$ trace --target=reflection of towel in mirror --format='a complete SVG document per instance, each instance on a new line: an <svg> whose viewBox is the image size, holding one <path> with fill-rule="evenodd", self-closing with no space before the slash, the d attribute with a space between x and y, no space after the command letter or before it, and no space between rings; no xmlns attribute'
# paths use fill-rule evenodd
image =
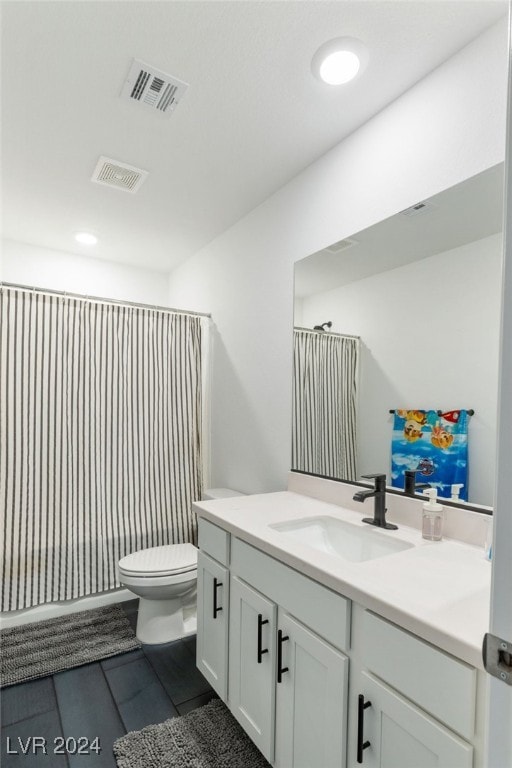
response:
<svg viewBox="0 0 512 768"><path fill-rule="evenodd" d="M438 489L438 496L451 497L451 484L462 484L459 497L463 500L468 500L468 414L466 410L454 410L439 414L434 410L420 410L398 409L394 412L394 420L392 436L392 449L391 474L393 487L404 488L404 471L409 470L417 470L417 483L426 483Z"/></svg>

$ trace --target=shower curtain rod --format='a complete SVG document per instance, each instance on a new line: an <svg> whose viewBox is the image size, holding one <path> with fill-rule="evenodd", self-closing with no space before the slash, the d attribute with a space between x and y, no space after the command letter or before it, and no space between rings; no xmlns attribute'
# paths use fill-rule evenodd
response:
<svg viewBox="0 0 512 768"><path fill-rule="evenodd" d="M475 413L474 409L466 409L467 413L471 416ZM439 409L437 409L437 415L440 416L444 413L447 413L447 411L443 411ZM389 414L394 414L396 409L389 409ZM454 410L460 410L458 409L451 409Z"/></svg>
<svg viewBox="0 0 512 768"><path fill-rule="evenodd" d="M4 287L18 289L35 293L43 293L57 296L61 296L105 303L162 311L204 317L211 319L211 314L183 310L162 306L113 299L73 293L18 284L6 282L0 282L0 289Z"/></svg>
<svg viewBox="0 0 512 768"><path fill-rule="evenodd" d="M298 330L311 332L311 333L328 335L332 336L336 336L344 338L350 338L360 340L361 337L356 335L343 334L329 331L316 331L312 329L303 327L294 326L294 330Z"/></svg>

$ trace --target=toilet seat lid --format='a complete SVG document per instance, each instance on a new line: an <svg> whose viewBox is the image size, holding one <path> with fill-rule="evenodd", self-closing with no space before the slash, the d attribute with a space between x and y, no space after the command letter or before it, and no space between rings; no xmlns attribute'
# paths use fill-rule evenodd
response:
<svg viewBox="0 0 512 768"><path fill-rule="evenodd" d="M188 543L184 544L173 544L154 547L136 551L120 559L119 564L119 569L127 574L146 576L161 576L188 572L197 569L197 549L194 545Z"/></svg>

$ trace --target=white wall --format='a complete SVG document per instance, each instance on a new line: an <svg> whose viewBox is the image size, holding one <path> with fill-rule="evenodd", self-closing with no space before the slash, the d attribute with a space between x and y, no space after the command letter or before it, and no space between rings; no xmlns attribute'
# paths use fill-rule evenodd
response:
<svg viewBox="0 0 512 768"><path fill-rule="evenodd" d="M391 408L417 408L450 410L458 408L474 408L475 414L470 421L469 444L469 498L474 504L493 504L498 379L502 253L502 234L489 237L302 300L300 324L312 328L319 316L333 320L332 331L361 336L360 390L358 422L359 473L390 472L390 454L392 418L387 411Z"/></svg>
<svg viewBox="0 0 512 768"><path fill-rule="evenodd" d="M293 262L357 232L504 160L507 59L507 25L505 19L436 70L171 274L169 285L169 303L212 314L217 331L214 355L212 433L212 483L251 492L283 489L290 463L293 296Z"/></svg>
<svg viewBox="0 0 512 768"><path fill-rule="evenodd" d="M2 243L2 258L0 270L0 280L12 283L93 296L166 306L168 299L166 277L162 273L121 264L52 250L15 241L4 239Z"/></svg>

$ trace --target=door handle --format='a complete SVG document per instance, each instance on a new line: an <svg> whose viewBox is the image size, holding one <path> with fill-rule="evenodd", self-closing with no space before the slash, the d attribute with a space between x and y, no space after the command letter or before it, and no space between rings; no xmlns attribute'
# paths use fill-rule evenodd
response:
<svg viewBox="0 0 512 768"><path fill-rule="evenodd" d="M278 637L277 646L278 644L277 653L277 682L280 683L282 682L282 674L290 670L288 667L282 667L282 646L285 641L289 640L289 636L283 635L282 630L278 630Z"/></svg>
<svg viewBox="0 0 512 768"><path fill-rule="evenodd" d="M370 746L370 741L364 741L364 710L371 706L371 701L364 701L364 695L359 693L358 700L358 718L357 741L357 764L363 764L363 751Z"/></svg>
<svg viewBox="0 0 512 768"><path fill-rule="evenodd" d="M213 619L216 619L219 612L223 610L223 607L218 606L217 602L218 588L224 586L218 579L214 577L213 582Z"/></svg>
<svg viewBox="0 0 512 768"><path fill-rule="evenodd" d="M268 653L268 648L264 649L262 647L262 627L270 622L268 619L264 621L262 614L258 614L258 625L257 648L257 662L258 664L262 663L262 658L263 654Z"/></svg>

